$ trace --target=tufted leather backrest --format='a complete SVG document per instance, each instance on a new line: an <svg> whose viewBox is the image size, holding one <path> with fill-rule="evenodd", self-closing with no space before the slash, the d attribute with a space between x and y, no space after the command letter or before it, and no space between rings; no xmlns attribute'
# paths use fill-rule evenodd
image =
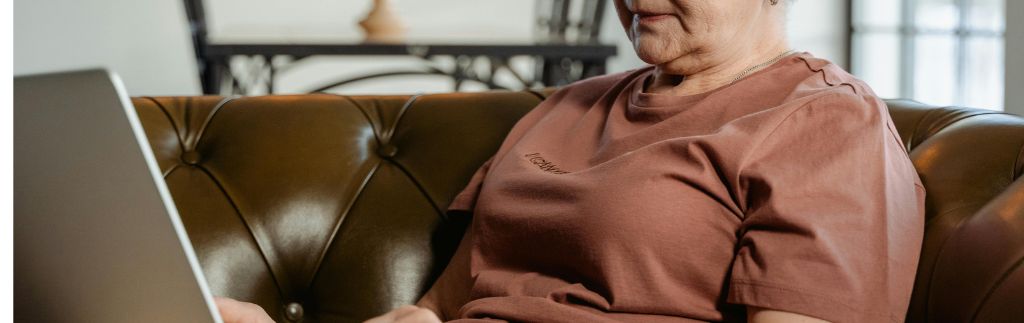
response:
<svg viewBox="0 0 1024 323"><path fill-rule="evenodd" d="M1024 269L1021 265L1024 260L1024 180L1018 180L1024 170L1024 119L1004 113L974 109L933 107L910 101L888 101L890 112L927 191L926 208L926 229L921 257L908 316L908 322L991 322L1020 321L1024 315Z"/></svg>
<svg viewBox="0 0 1024 323"><path fill-rule="evenodd" d="M208 97L132 98L214 294L259 303L279 322L357 322L418 299L446 265L466 226L442 212L481 164L494 153L514 123L551 92L488 92L409 96L357 96L307 95L234 98ZM908 320L964 322L1024 315L1017 305L1024 295L1024 182L1017 180L1023 170L1024 120L1010 115L980 110L930 107L907 101L890 101L890 112L928 191L925 243Z"/></svg>

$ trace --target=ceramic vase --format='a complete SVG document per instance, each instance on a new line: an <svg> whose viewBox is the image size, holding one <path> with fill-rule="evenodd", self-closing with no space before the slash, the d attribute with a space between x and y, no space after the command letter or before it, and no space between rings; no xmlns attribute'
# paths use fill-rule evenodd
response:
<svg viewBox="0 0 1024 323"><path fill-rule="evenodd" d="M389 0L374 0L373 6L365 18L358 23L364 32L366 42L400 42L404 40L406 29L404 24L394 10Z"/></svg>

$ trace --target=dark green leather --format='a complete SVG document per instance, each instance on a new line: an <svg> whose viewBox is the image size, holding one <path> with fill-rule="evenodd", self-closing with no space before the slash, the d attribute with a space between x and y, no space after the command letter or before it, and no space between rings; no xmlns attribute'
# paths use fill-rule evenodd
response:
<svg viewBox="0 0 1024 323"><path fill-rule="evenodd" d="M550 92L487 92L410 96L359 96L305 95L234 98L208 97L132 98L214 294L261 304L278 322L356 322L418 300L446 264L466 226L442 212L475 171L495 151L512 125ZM967 109L930 107L907 101L890 101L891 113L928 191L926 239L908 321L968 322L975 318L991 321L1024 316L1019 305L1024 298L1024 183L1017 179L1023 171L1024 119L1001 113Z"/></svg>

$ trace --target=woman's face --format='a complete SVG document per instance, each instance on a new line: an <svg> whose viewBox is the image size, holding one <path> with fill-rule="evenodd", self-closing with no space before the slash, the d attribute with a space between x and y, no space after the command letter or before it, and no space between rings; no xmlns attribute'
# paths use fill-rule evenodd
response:
<svg viewBox="0 0 1024 323"><path fill-rule="evenodd" d="M614 0L618 15L638 56L645 62L655 65L665 65L681 57L691 55L699 57L715 53L745 50L741 45L759 41L751 38L758 34L757 28L764 27L768 11L766 9L768 0Z"/></svg>

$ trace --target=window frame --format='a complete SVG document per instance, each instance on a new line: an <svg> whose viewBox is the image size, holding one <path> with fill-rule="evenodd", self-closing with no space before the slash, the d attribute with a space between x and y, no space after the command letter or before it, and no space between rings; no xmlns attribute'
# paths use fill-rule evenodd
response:
<svg viewBox="0 0 1024 323"><path fill-rule="evenodd" d="M899 40L899 70L897 74L898 98L915 98L915 77L917 66L915 60L918 37L932 35L953 36L955 44L955 91L952 104L963 105L968 97L967 89L968 45L969 39L994 38L1002 40L1005 47L1005 24L1001 30L989 30L971 27L970 15L974 0L952 0L958 10L958 22L955 28L949 30L919 27L916 20L918 0L894 0L900 3L900 19L894 27L874 26L862 24L860 0L847 0L849 28L847 60L852 73L859 74L859 56L858 37L872 34L897 36ZM1005 1L1015 0L1003 0L1005 14Z"/></svg>

